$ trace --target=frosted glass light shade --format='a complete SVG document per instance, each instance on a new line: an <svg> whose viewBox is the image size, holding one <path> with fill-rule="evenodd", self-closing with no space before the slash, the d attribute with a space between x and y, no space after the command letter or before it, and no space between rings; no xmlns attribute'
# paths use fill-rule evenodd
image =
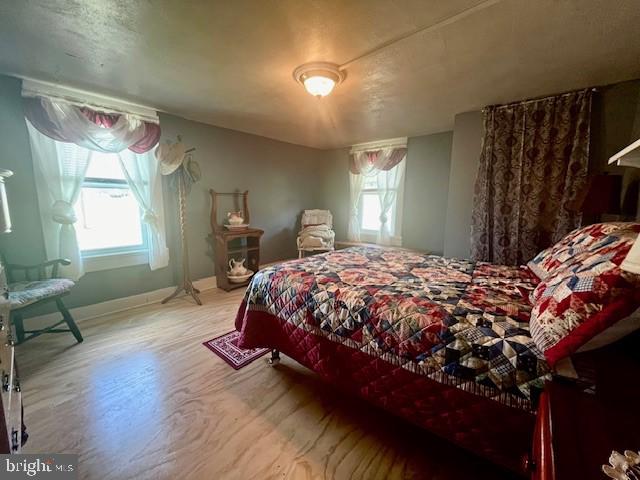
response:
<svg viewBox="0 0 640 480"><path fill-rule="evenodd" d="M326 62L315 62L302 65L296 68L293 73L294 79L305 87L306 91L312 95L318 97L324 97L330 94L333 90L335 86L343 81L345 77L345 72L340 69L338 65Z"/></svg>
<svg viewBox="0 0 640 480"><path fill-rule="evenodd" d="M632 273L640 274L640 236L638 236L635 242L624 260L620 266L621 269Z"/></svg>
<svg viewBox="0 0 640 480"><path fill-rule="evenodd" d="M311 95L323 97L329 95L333 89L335 85L335 81L330 78L322 76L312 76L304 79L304 84L305 88Z"/></svg>

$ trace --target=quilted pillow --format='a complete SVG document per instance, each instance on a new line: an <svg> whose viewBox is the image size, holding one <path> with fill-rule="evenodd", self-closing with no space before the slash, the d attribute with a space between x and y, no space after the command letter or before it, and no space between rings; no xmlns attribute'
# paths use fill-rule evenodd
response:
<svg viewBox="0 0 640 480"><path fill-rule="evenodd" d="M527 267L542 280L546 279L550 275L557 269L565 266L567 261L571 261L577 254L589 250L593 244L619 230L628 228L629 223L616 222L606 223L594 224L574 230L568 234L559 242L537 254L536 257L527 263Z"/></svg>
<svg viewBox="0 0 640 480"><path fill-rule="evenodd" d="M532 294L533 306L530 322L531 335L536 344L544 353L548 363L552 366L559 360L572 354L596 337L606 333L607 329L626 317L640 307L640 276L621 270L620 266L640 232L640 224L632 223L594 225L572 233L571 247L567 247L564 254L554 253L559 258L565 258L564 262L551 271L545 279L539 283ZM626 328L639 329L640 323L634 322Z"/></svg>

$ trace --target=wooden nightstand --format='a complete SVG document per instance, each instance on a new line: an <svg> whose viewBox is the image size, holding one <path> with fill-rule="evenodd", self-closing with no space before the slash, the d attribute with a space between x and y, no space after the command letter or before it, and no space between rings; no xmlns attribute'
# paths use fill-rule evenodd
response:
<svg viewBox="0 0 640 480"><path fill-rule="evenodd" d="M555 382L550 382L542 395L539 405L533 444L532 480L603 480L607 478L600 466L607 464L612 451L640 450L640 413L638 400L635 391L623 392L615 396L597 395L583 393L572 385ZM638 382L637 371L633 378L628 378L629 382Z"/></svg>

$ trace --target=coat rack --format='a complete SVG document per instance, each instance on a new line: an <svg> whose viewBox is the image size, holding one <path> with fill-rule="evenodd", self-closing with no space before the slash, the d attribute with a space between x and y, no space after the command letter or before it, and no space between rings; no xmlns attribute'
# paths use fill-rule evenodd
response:
<svg viewBox="0 0 640 480"><path fill-rule="evenodd" d="M198 305L203 305L198 295L200 292L193 284L190 277L188 246L186 235L186 199L185 174L186 176L184 161L176 171L179 208L179 219L182 260L182 278L175 290L171 295L162 300L162 304L167 303L184 291L188 295L192 297ZM195 151L195 148L191 148L185 151L185 156L191 152ZM181 141L180 135L177 141Z"/></svg>

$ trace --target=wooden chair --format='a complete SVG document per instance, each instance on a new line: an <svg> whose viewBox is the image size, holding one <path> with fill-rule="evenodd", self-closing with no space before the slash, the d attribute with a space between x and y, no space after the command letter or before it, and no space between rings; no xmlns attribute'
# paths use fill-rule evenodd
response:
<svg viewBox="0 0 640 480"><path fill-rule="evenodd" d="M57 259L34 265L25 265L9 264L5 262L4 258L0 255L4 268L8 285L8 296L11 310L10 315L12 323L16 329L17 345L45 333L72 333L78 343L82 342L83 338L79 329L70 313L62 301L62 297L68 294L75 285L74 281L63 278L58 278L58 270L60 265L69 265L71 261L64 259ZM23 314L25 310L54 301L58 309L63 318L49 327L33 330L25 330ZM68 328L58 328L61 324L66 324Z"/></svg>

